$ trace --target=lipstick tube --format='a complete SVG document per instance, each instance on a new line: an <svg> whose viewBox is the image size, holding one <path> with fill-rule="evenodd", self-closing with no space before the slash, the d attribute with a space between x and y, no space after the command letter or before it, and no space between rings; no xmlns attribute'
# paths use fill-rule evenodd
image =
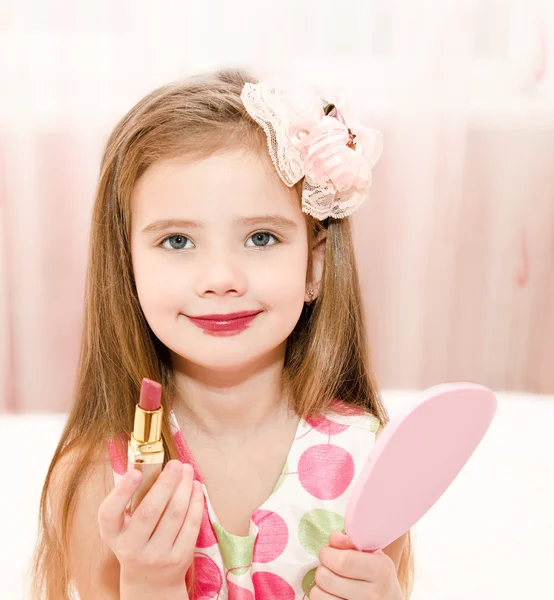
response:
<svg viewBox="0 0 554 600"><path fill-rule="evenodd" d="M128 508L132 514L163 470L164 452L161 432L162 426L163 408L161 404L161 384L144 378L141 385L141 393L139 402L136 406L133 431L128 444L128 468L134 468L142 472L142 482L131 499Z"/></svg>

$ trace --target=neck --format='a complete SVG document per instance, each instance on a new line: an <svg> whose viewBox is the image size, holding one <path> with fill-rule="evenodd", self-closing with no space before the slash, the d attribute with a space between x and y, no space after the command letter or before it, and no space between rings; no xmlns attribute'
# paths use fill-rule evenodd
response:
<svg viewBox="0 0 554 600"><path fill-rule="evenodd" d="M177 392L174 408L181 423L193 427L200 433L220 439L258 435L269 426L274 427L276 420L285 420L290 418L289 398L282 383L282 375L284 356L277 359L267 360L263 363L231 371L220 372L188 363L184 365L178 356L173 362L173 368Z"/></svg>

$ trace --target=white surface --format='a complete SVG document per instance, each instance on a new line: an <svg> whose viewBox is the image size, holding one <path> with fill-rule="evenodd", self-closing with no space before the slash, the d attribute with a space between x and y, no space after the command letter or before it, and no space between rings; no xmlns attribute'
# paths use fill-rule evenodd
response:
<svg viewBox="0 0 554 600"><path fill-rule="evenodd" d="M415 527L416 583L411 600L511 600L554 598L554 582L550 573L554 560L554 397L499 394L499 409L488 433L458 477L438 502ZM45 473L65 420L65 415L0 415L0 437L6 462L0 500L0 596L2 600L24 600L25 571L34 543L38 502ZM417 397L413 392L385 392L383 396L391 416L406 409Z"/></svg>

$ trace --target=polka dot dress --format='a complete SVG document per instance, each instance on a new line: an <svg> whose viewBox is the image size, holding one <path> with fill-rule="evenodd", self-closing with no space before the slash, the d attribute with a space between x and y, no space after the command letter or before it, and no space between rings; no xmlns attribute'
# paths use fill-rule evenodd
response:
<svg viewBox="0 0 554 600"><path fill-rule="evenodd" d="M205 507L202 523L195 550L195 600L298 600L309 598L321 548L328 543L332 531L344 531L344 516L353 480L361 470L373 446L379 422L373 415L356 411L337 402L331 411L319 417L300 421L283 470L271 495L251 516L250 530L247 536L237 536L227 532L219 523L204 485ZM115 482L127 470L126 439L120 438L107 441ZM181 461L194 466L195 478L201 482L201 478L178 424L174 413L170 412L172 435Z"/></svg>

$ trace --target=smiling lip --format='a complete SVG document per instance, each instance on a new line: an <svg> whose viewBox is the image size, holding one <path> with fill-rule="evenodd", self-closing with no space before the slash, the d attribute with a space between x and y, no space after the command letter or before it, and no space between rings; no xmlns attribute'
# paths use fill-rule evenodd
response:
<svg viewBox="0 0 554 600"><path fill-rule="evenodd" d="M220 333L233 332L237 333L246 328L249 324L261 311L245 311L236 313L222 314L218 314L204 315L197 317L188 316L189 320L199 327L208 332L215 333Z"/></svg>

